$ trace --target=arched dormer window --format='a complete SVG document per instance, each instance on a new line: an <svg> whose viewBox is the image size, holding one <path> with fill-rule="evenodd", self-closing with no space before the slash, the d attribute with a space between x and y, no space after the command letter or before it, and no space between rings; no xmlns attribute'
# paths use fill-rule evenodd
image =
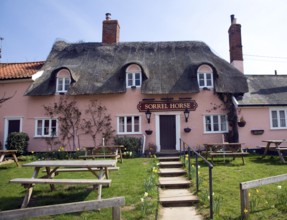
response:
<svg viewBox="0 0 287 220"><path fill-rule="evenodd" d="M69 70L65 69L62 69L57 73L56 78L57 78L56 81L56 92L59 93L66 93L68 91L71 81L71 76Z"/></svg>
<svg viewBox="0 0 287 220"><path fill-rule="evenodd" d="M199 67L197 71L197 76L199 88L212 88L214 87L213 78L213 72L212 68L208 65L204 64Z"/></svg>
<svg viewBox="0 0 287 220"><path fill-rule="evenodd" d="M126 70L126 87L129 88L140 87L142 83L142 74L140 66L139 66L135 64L132 64L128 66Z"/></svg>

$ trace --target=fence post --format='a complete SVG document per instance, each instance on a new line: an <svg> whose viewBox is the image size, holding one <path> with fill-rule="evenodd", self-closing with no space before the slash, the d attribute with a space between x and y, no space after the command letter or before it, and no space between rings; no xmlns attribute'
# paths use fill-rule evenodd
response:
<svg viewBox="0 0 287 220"><path fill-rule="evenodd" d="M210 218L213 219L213 190L212 175L212 167L209 167L209 186L210 202Z"/></svg>
<svg viewBox="0 0 287 220"><path fill-rule="evenodd" d="M196 166L195 164L196 172L196 195L199 191L199 183L198 168L198 155L197 154L195 155L196 159Z"/></svg>
<svg viewBox="0 0 287 220"><path fill-rule="evenodd" d="M191 173L191 169L190 158L191 160L190 155L190 147L188 147L188 177L189 181L191 178L190 171Z"/></svg>
<svg viewBox="0 0 287 220"><path fill-rule="evenodd" d="M242 219L247 219L249 215L250 210L248 194L248 190L246 189L242 189L242 185L240 183L240 191L241 207L241 215Z"/></svg>

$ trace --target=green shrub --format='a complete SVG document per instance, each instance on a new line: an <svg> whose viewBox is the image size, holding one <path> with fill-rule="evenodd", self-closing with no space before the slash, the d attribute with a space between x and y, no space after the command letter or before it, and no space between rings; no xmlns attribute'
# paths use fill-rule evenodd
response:
<svg viewBox="0 0 287 220"><path fill-rule="evenodd" d="M128 152L128 153L132 152L132 156L130 157L141 156L142 154L142 149L141 138L131 137L115 137L114 141L116 145L124 145L125 149L124 147L123 153Z"/></svg>
<svg viewBox="0 0 287 220"><path fill-rule="evenodd" d="M29 137L26 133L22 132L13 132L11 133L10 133L7 139L6 149L7 148L9 150L17 150L17 154L22 155L27 154L27 150L28 146Z"/></svg>

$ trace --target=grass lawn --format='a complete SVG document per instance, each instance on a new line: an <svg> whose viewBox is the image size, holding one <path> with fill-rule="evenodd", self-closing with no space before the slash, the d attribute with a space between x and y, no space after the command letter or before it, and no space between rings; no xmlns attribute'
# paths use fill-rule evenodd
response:
<svg viewBox="0 0 287 220"><path fill-rule="evenodd" d="M121 207L122 219L155 219L157 211L157 190L156 186L152 184L151 176L155 176L152 170L156 160L151 158L138 158L134 159L125 159L123 163L118 163L119 171L111 171L109 176L113 180L110 188L103 188L102 195L102 199L121 196L125 196L125 206ZM97 199L97 190L93 191L90 186L70 186L56 185L56 191L51 192L49 186L45 184L41 184L35 186L30 203L28 207L65 203ZM0 165L0 172L1 176L0 183L0 211L20 208L25 192L24 188L19 184L14 184L8 183L11 178L31 177L33 172L33 168L23 167L19 168L18 169L14 163L6 165ZM33 218L34 219L55 219L59 220L88 219L98 220L111 219L112 213L112 208L106 208L99 211L92 211L79 213ZM58 177L65 178L95 178L90 172L83 172L81 173L61 173ZM144 197L144 195L147 190L148 196ZM140 200L144 198L144 203Z"/></svg>
<svg viewBox="0 0 287 220"><path fill-rule="evenodd" d="M239 220L240 218L240 192L239 183L242 182L284 174L287 174L287 164L281 164L278 156L270 157L268 156L263 159L259 156L251 155L245 158L245 165L242 164L241 158L237 158L233 161L224 162L222 159L215 160L213 171L214 212L215 211L214 220L221 220L230 219ZM251 211L250 220L258 220L262 219L271 220L281 220L286 219L287 213L287 181L272 184L258 187L258 188L249 189L249 198ZM205 216L209 216L208 182L208 168L202 163L199 170L200 191L199 194L201 204L199 208L201 213Z"/></svg>
<svg viewBox="0 0 287 220"><path fill-rule="evenodd" d="M287 164L281 164L278 156L271 158L268 156L262 160L260 156L251 155L245 158L246 165L242 165L242 158L237 158L233 161L223 163L219 158L215 160L215 164L213 170L213 183L215 220L240 220L240 196L239 183L243 182L287 173ZM137 158L135 159L125 159L123 164L117 163L121 170L110 172L112 181L111 187L107 188L103 188L103 198L108 198L120 196L124 196L127 204L121 208L122 214L122 219L126 220L143 219L156 219L157 208L157 190L153 183L151 176L155 176L151 169L155 166L156 160L149 158ZM266 219L281 220L286 219L287 213L287 181L264 186L249 190L250 195L249 199L251 203L250 220ZM96 199L98 193L84 186L67 187L59 185L56 186L57 190L51 193L48 185L36 185L32 197L29 207L80 201ZM13 163L8 165L0 165L0 171L1 175L0 184L1 189L0 194L0 210L16 209L20 207L25 193L24 188L18 184L9 184L8 181L13 178L20 177L31 177L33 169L29 168L19 168ZM208 219L209 213L208 186L208 168L200 160L200 190L199 194L200 200L198 211ZM75 219L91 219L100 220L111 219L111 208L100 210L100 212L95 211L43 217L37 219L62 219L66 220ZM66 178L93 178L92 174L88 173L61 173L59 177ZM148 192L148 197L143 196L146 191ZM140 200L144 197L144 203Z"/></svg>

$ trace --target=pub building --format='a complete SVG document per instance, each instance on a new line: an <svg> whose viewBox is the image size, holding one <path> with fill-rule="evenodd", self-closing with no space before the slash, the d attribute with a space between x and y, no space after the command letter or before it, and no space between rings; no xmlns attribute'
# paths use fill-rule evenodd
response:
<svg viewBox="0 0 287 220"><path fill-rule="evenodd" d="M180 150L180 138L192 147L199 148L205 143L214 142L221 142L224 135L225 141L234 142L239 142L238 124L238 117L235 103L243 97L244 93L248 92L247 80L243 73L243 64L240 26L232 15L229 31L230 57L230 63L214 54L207 44L197 41L141 42L120 42L120 26L118 21L112 19L108 12L103 23L102 42L78 43L69 43L62 41L55 42L42 68L32 77L34 81L27 86L21 99L25 106L21 109L13 109L11 114L21 116L21 129L30 136L29 151L44 151L48 148L44 139L58 132L58 121L46 116L42 105L53 104L61 97L66 96L76 101L79 107L85 110L90 100L96 100L106 107L112 119L112 125L116 136L131 136L143 138L143 151L150 143L155 144L158 152L169 150ZM80 141L82 146L91 146L93 143L91 139L82 137ZM2 111L7 111L13 99L2 107Z"/></svg>

